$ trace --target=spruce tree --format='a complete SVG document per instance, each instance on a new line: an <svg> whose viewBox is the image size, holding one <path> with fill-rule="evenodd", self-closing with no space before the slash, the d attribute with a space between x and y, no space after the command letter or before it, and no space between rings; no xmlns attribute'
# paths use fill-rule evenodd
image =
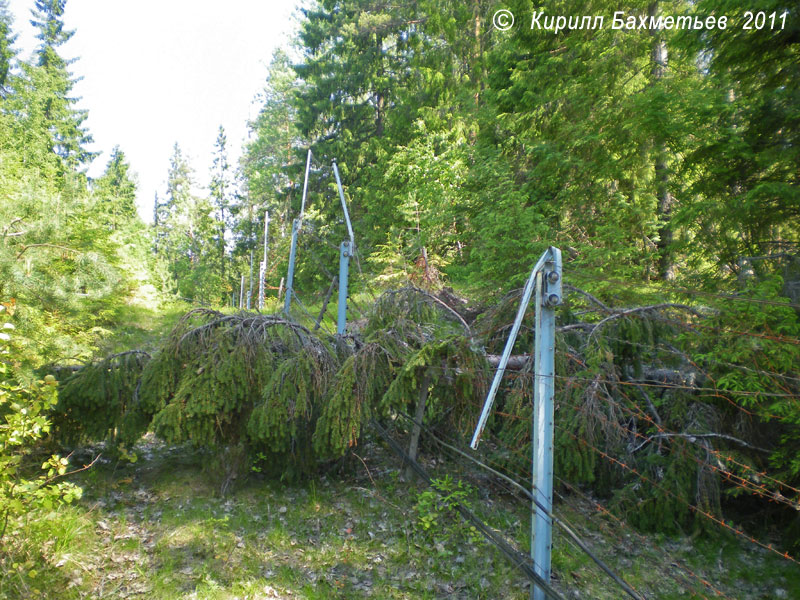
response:
<svg viewBox="0 0 800 600"><path fill-rule="evenodd" d="M210 198L214 211L217 230L215 242L218 249L216 265L223 288L220 292L225 299L232 288L227 280L226 267L228 260L226 248L226 235L231 217L231 199L232 185L230 167L228 160L227 139L224 128L220 126L215 144L210 187Z"/></svg>
<svg viewBox="0 0 800 600"><path fill-rule="evenodd" d="M8 4L7 0L0 0L0 91L4 96L6 92L6 84L16 52L14 45L17 37L13 30L13 18L8 8Z"/></svg>
<svg viewBox="0 0 800 600"><path fill-rule="evenodd" d="M703 74L702 87L698 90L690 124L696 143L687 154L682 177L690 182L685 193L694 200L678 208L676 216L692 235L688 238L695 266L715 265L713 269L704 269L714 286L729 275L744 276L751 271L763 274L777 272L797 281L797 244L800 233L800 178L797 167L800 162L800 67L797 60L800 32L797 10L773 0L762 0L746 5L726 0L703 0L697 5L698 13L728 15L730 22L740 25L706 33L688 32L680 38L685 51L702 58L698 62ZM746 22L745 11L776 16L762 30L742 28ZM748 257L763 257L754 262Z"/></svg>
<svg viewBox="0 0 800 600"><path fill-rule="evenodd" d="M262 210L270 210L270 214L279 221L282 230L285 234L291 223L289 200L296 185L300 184L297 175L305 164L298 150L308 145L301 140L297 127L298 110L294 96L300 89L301 84L292 68L288 55L283 50L277 50L270 61L265 87L258 97L261 107L257 116L249 125L254 135L253 139L246 143L242 163L242 171L250 194Z"/></svg>
<svg viewBox="0 0 800 600"><path fill-rule="evenodd" d="M305 19L301 26L300 39L304 47L304 61L295 68L304 83L297 95L298 124L302 136L310 141L318 162L328 165L335 157L347 187L359 192L351 195L351 215L360 233L361 249L383 240L383 231L395 214L379 190L385 166L381 162L386 158L393 142L400 143L408 139L410 127L409 115L399 102L413 77L409 63L419 36L416 2L392 7L375 0L359 0L355 2L324 0L304 12ZM329 221L338 221L341 210L335 201L335 184L328 180L312 186L313 191L326 183L331 186L331 201L319 200Z"/></svg>
<svg viewBox="0 0 800 600"><path fill-rule="evenodd" d="M177 142L170 160L165 201L157 209L159 218L157 231L158 253L168 264L178 291L183 298L204 303L218 297L221 284L218 270L213 266L218 255L218 246L216 242L218 227L212 216L213 207L208 199L199 197L194 192L193 170Z"/></svg>
<svg viewBox="0 0 800 600"><path fill-rule="evenodd" d="M68 169L75 169L89 163L96 155L85 147L94 141L84 125L88 112L75 107L79 99L71 96L75 82L68 68L71 62L63 58L59 53L59 49L74 35L74 31L64 29L63 17L67 0L36 0L31 22L38 30L37 38L41 41L36 51L38 74L29 69L28 77L32 79L39 93L40 110L43 121L42 125L50 137L52 150L64 162Z"/></svg>
<svg viewBox="0 0 800 600"><path fill-rule="evenodd" d="M100 197L101 209L110 228L115 231L139 219L136 206L136 183L130 171L130 166L127 162L124 153L120 150L119 146L115 146L103 175L93 183L95 191Z"/></svg>

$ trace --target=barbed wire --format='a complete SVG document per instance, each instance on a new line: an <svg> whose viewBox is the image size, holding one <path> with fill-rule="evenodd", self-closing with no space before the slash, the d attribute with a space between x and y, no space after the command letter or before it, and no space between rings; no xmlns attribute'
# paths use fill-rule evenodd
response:
<svg viewBox="0 0 800 600"><path fill-rule="evenodd" d="M771 371L766 371L713 358L703 355L701 360L705 363L733 368L744 371L771 377L776 377L795 382L800 383L800 377L791 376ZM695 361L691 361L691 355L683 351L664 347L663 343L658 346L651 345L611 336L604 334L602 339L620 342L624 344L646 349L652 349L656 352L665 352L682 358L697 368L702 371ZM703 371L703 375L709 375Z"/></svg>
<svg viewBox="0 0 800 600"><path fill-rule="evenodd" d="M800 393L784 393L723 389L668 383L663 383L600 379L571 375L545 374L529 373L533 376L563 380L604 383L608 384L630 386L639 386L707 393L713 397L722 397L723 393L738 396L772 398L783 398L800 400ZM494 373L497 369L491 368L467 368L432 365L426 365L426 369L445 371L484 373ZM776 419L781 416L775 415Z"/></svg>
<svg viewBox="0 0 800 600"><path fill-rule="evenodd" d="M555 479L562 485L594 506L600 514L607 516L623 528L636 536L639 542L659 552L670 560L671 564L684 571L693 579L712 591L718 596L731 600L732 599L704 578L695 573L661 545L656 545L630 525L625 520L618 517L596 499L591 497L564 479L556 475ZM628 545L612 528L603 530L616 539L622 545ZM666 573L682 587L686 586L685 582L679 580L671 570L666 569ZM556 490L553 491L563 502L569 504L567 498ZM707 596L701 595L704 599L708 600Z"/></svg>
<svg viewBox="0 0 800 600"><path fill-rule="evenodd" d="M523 454L522 448L518 447L512 447L507 444L500 438L490 432L486 431L484 434L484 441L501 447L509 453L509 456L516 456L520 460L520 464L526 467L531 467L530 456ZM684 565L679 564L679 562L671 556L674 563L691 577L715 592L719 596L727 598L729 597L712 584L692 571ZM673 576L671 572L667 571L668 575L672 577L679 585L683 586L684 584ZM498 466L506 473L515 473L515 471L509 471L508 467ZM530 470L523 476L530 482ZM516 486L522 487L522 484L516 479ZM642 535L640 539L647 540ZM490 464L497 464L494 460ZM617 521L619 518L614 517ZM612 517L614 515L609 512ZM564 480L557 478L561 481ZM629 526L625 523L628 528Z"/></svg>
<svg viewBox="0 0 800 600"><path fill-rule="evenodd" d="M527 467L532 466L531 457L523 453L522 449L518 447L512 447L505 443L499 438L487 430L484 434L484 441L498 445L508 452L510 456L516 456L519 460L521 465ZM690 577L696 580L703 585L716 591L718 596L729 598L724 593L720 591L711 584L680 563L674 556L667 553L676 565L688 573ZM645 544L652 545L652 542L640 534L636 533L626 522L608 512L608 514L628 528L635 532ZM681 587L685 587L685 583L678 580L671 571L667 571L668 576L674 579ZM556 475L556 479L569 486L567 482ZM529 469L525 477L530 481L531 473ZM558 493L555 489L553 493Z"/></svg>
<svg viewBox="0 0 800 600"><path fill-rule="evenodd" d="M599 449L593 445L555 423L555 427L593 451L606 460L637 476L644 481L685 505L692 511L745 539L800 566L800 562L787 552L781 552L773 547L772 544L766 544L736 527L730 525L723 520L697 506L692 504L681 497L640 472L635 468Z"/></svg>
<svg viewBox="0 0 800 600"><path fill-rule="evenodd" d="M667 429L639 408L635 401L631 400L624 392L620 391L637 410L628 407L616 401L609 395L604 396L607 401L629 414L647 422L663 437L681 437L690 441L712 436L762 451L769 452L765 449L757 448L737 438L715 432L711 434L676 432ZM741 486L752 486L749 490L771 500L785 504L793 509L800 510L800 505L776 492L769 492L765 486L757 486L732 472L709 464L713 471L720 470L723 476L742 479L745 483ZM704 444L699 444L706 450L746 468L763 477L781 486L800 494L800 490L779 479L760 473L729 456L723 454L718 450ZM552 377L573 380L580 379L584 381L610 384L614 386L618 384L627 384L631 382L605 380L600 378L579 378L572 376L557 376ZM510 414L494 410L494 414L504 418L521 419L518 415ZM637 432L636 436L644 440L653 441L645 435ZM471 403L477 408L481 408L481 403L477 400ZM512 387L506 386L502 389L506 392L513 391ZM446 371L447 368L434 366L430 368ZM533 377L534 373L527 373L526 376ZM493 370L483 369L484 372ZM626 429L630 433L635 433L630 430ZM468 369L474 371L479 369Z"/></svg>
<svg viewBox="0 0 800 600"><path fill-rule="evenodd" d="M800 564L797 560L787 552L782 553L770 544L766 544L741 530L726 523L717 517L699 507L688 502L673 492L660 485L623 461L601 450L558 425L555 426L578 442L583 444L600 455L600 456L645 481L657 487L672 497L682 502L692 511L731 531L745 539L793 562ZM786 504L792 508L797 509L797 503L789 500L781 495L765 494L769 499ZM742 482L739 486L748 491L760 494L763 490L757 486L749 486ZM611 423L632 435L633 431L617 423ZM638 416L645 418L655 426L659 427L653 420L648 418L646 414L640 412ZM735 474L728 472L733 478L732 483L736 484ZM513 453L519 453L511 448L505 448ZM596 377L594 381L604 381ZM748 481L743 478L738 479L743 482ZM621 408L626 408L621 405L617 404ZM684 437L683 433L678 436ZM706 466L707 462L701 465Z"/></svg>
<svg viewBox="0 0 800 600"><path fill-rule="evenodd" d="M635 600L642 600L643 596L617 574L589 548L585 541L580 538L574 531L572 527L561 518L555 515L553 511L537 500L535 494L537 488L533 484L531 492L513 479L490 467L454 446L443 441L428 428L424 425L405 413L401 412L399 414L411 422L438 444L497 476L509 483L525 496L546 516L554 523L565 531L568 537L577 544L578 548L586 554L624 591ZM531 505L531 512L534 512Z"/></svg>
<svg viewBox="0 0 800 600"><path fill-rule="evenodd" d="M549 581L545 581L536 571L536 564L533 559L525 555L503 538L499 536L462 504L455 503L454 508L484 536L487 540L498 548L531 582L539 587L547 596L560 600L564 600L563 596L552 587ZM408 456L402 448L377 421L373 419L370 424L386 442L392 450L407 464L430 486L431 480L427 473L416 460Z"/></svg>
<svg viewBox="0 0 800 600"><path fill-rule="evenodd" d="M778 492L769 492L764 485L759 486L754 483L723 468L702 460L695 455L680 448L681 454L697 463L702 468L709 468L714 474L718 472L736 486L767 499L784 504L790 508L800 511L800 503L791 500ZM607 401L628 414L644 420L657 429L660 435L681 438L695 445L697 439L703 439L703 434L679 433L668 431L658 424L651 418L641 411L636 411L617 402L610 398L606 398ZM605 415L597 414L593 416L608 425L616 427L631 436L644 440L640 446L631 450L632 455L645 444L653 440L656 436L650 436L631 429L618 422L608 419ZM773 479L779 485L794 489L786 483ZM712 449L706 445L700 444L699 446L708 452ZM719 436L725 439L735 439L730 436ZM573 405L574 410L581 410L577 405Z"/></svg>

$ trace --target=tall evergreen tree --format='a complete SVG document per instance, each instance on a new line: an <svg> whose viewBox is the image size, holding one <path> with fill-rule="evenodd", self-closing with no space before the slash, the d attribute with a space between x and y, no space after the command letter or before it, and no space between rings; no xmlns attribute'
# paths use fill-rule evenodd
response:
<svg viewBox="0 0 800 600"><path fill-rule="evenodd" d="M675 32L615 29L606 24L603 28L578 28L552 32L523 26L512 35L492 34L484 96L490 109L482 113L475 166L471 171L473 197L469 209L473 225L484 232L470 248L470 261L484 274L501 275L509 266L515 273L523 270L515 258L536 253L535 244L557 239L574 249L572 255L585 265L632 276L664 276L672 273L672 206L676 183L669 176L686 135L684 102L696 86L697 74L692 57L675 55L667 66L667 50L673 42ZM589 12L576 3L546 3L536 9L547 14L612 14L620 8L612 3L593 3ZM659 10L656 3L639 2L626 5L628 14L646 18ZM689 10L688 3L670 3L671 14ZM524 13L530 5L521 2L508 5L512 12Z"/></svg>
<svg viewBox="0 0 800 600"><path fill-rule="evenodd" d="M690 111L692 132L698 143L687 154L682 177L689 182L686 192L692 201L678 206L676 217L691 234L687 239L695 268L713 274L714 285L727 274L742 275L751 270L768 272L778 270L793 256L797 256L800 237L800 106L800 64L797 59L800 48L800 24L797 7L788 7L775 0L762 0L746 5L726 0L703 0L697 4L698 13L727 15L732 23L746 24L745 11L774 15L773 23L758 31L751 20L749 31L739 27L710 31L706 34L687 32L681 39L686 51L703 58L698 67L703 75L703 86ZM763 257L751 262L748 257Z"/></svg>
<svg viewBox="0 0 800 600"><path fill-rule="evenodd" d="M100 198L102 212L106 215L109 227L115 231L139 219L135 202L136 196L136 183L130 171L130 166L127 162L124 153L120 150L119 146L115 146L103 175L94 182L94 190Z"/></svg>
<svg viewBox="0 0 800 600"><path fill-rule="evenodd" d="M84 125L88 112L75 107L79 99L71 96L74 85L74 81L68 69L70 62L59 55L59 49L74 35L74 31L64 29L63 17L67 0L36 0L31 23L38 29L37 38L41 41L37 50L37 59L38 73L29 68L28 77L32 79L40 94L42 124L50 136L53 151L61 158L69 169L79 168L91 161L97 155L86 148L93 140Z"/></svg>
<svg viewBox="0 0 800 600"><path fill-rule="evenodd" d="M213 207L207 199L198 197L194 192L193 170L177 142L173 149L166 184L166 199L157 209L159 217L157 236L161 235L158 247L159 254L168 264L179 293L185 298L206 303L218 297L221 283L215 264L218 253L218 246L215 240L218 233L218 225L212 217Z"/></svg>
<svg viewBox="0 0 800 600"><path fill-rule="evenodd" d="M304 51L304 61L295 68L305 84L298 92L297 107L300 132L311 144L318 161L324 164L337 159L344 179L353 191L351 213L361 233L362 248L382 241L385 224L391 221L393 210L379 190L385 160L393 142L406 140L411 127L410 115L399 102L413 74L408 62L418 44L419 28L416 2L392 6L376 0L359 0L352 2L322 0L304 12L305 18L301 26L300 37ZM328 202L325 213L329 220L338 220L340 210L335 202ZM312 185L312 190L329 185L335 199L335 185L328 179ZM325 206L324 197L318 204Z"/></svg>
<svg viewBox="0 0 800 600"><path fill-rule="evenodd" d="M8 4L7 0L0 0L0 90L5 96L5 88L14 57L17 55L14 46L17 37L13 30L13 18L8 8Z"/></svg>
<svg viewBox="0 0 800 600"><path fill-rule="evenodd" d="M284 234L291 219L289 201L294 187L297 182L295 178L301 167L300 148L308 145L302 143L297 127L297 109L294 96L300 89L301 84L292 68L288 55L283 50L276 50L270 63L265 86L258 98L261 104L258 116L249 124L254 136L246 145L242 162L242 170L250 195L261 209L269 209L274 219L279 220Z"/></svg>
<svg viewBox="0 0 800 600"><path fill-rule="evenodd" d="M226 265L228 261L227 252L227 240L228 226L231 220L231 198L233 183L231 179L230 165L228 161L227 139L224 128L220 126L215 144L210 187L210 199L214 209L217 231L215 243L218 249L218 254L216 264L223 287L221 292L226 299L231 287L227 280Z"/></svg>

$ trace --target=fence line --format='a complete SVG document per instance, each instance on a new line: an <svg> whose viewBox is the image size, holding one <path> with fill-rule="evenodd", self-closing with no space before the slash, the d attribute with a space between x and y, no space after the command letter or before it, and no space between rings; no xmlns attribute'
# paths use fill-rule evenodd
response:
<svg viewBox="0 0 800 600"><path fill-rule="evenodd" d="M670 490L665 488L650 478L644 475L634 468L602 451L586 441L561 427L556 425L563 432L610 462L636 475L641 479L646 482L665 492L666 494L684 504L691 510L743 538L800 566L800 562L787 552L781 552L773 547L772 544L766 544L735 527L730 525L699 507L688 502Z"/></svg>
<svg viewBox="0 0 800 600"><path fill-rule="evenodd" d="M579 489L560 477L556 477L559 482L575 494L594 505L600 513L607 516L622 527L629 531L638 538L641 543L646 544L651 548L660 551L664 556L668 557L673 564L684 571L693 579L699 582L705 587L710 588L717 596L732 600L727 595L705 579L698 575L661 546L651 544L650 540L630 526L625 520L618 517L600 503L600 502L586 494ZM625 541L612 529L605 531L616 538L620 545L624 545ZM678 580L671 570L667 569L667 574L680 585L683 587L684 583ZM559 493L559 497L566 503L569 503L566 497ZM704 599L708 600L708 597L701 595Z"/></svg>
<svg viewBox="0 0 800 600"><path fill-rule="evenodd" d="M586 554L624 591L635 600L643 600L643 596L627 582L617 574L594 553L589 548L587 544L575 533L571 527L536 499L535 495L522 485L471 456L455 447L444 442L435 435L423 424L403 412L399 413L412 423L420 427L431 439L484 469L486 469L495 475L505 479L526 496L540 510L566 533L578 546ZM535 484L532 489L536 491Z"/></svg>
<svg viewBox="0 0 800 600"><path fill-rule="evenodd" d="M456 504L455 508L468 522L472 523L483 536L494 545L534 584L544 591L546 595L557 600L565 600L563 596L535 572L533 562L530 557L526 556L493 531L470 511L460 504ZM377 421L373 419L370 424L387 443L393 451L421 477L430 486L432 482L427 473L416 460L408 456L400 446Z"/></svg>
<svg viewBox="0 0 800 600"><path fill-rule="evenodd" d="M517 491L523 490L527 496L529 493L520 481L523 480L528 481L531 473L523 474L510 470L508 465L501 465L497 463L490 458L491 457L482 457L490 464L497 466L497 470L507 473L512 473L521 479L517 480L501 473L502 477L507 479L513 482L512 487L508 487L501 482L497 482L513 497ZM526 466L530 465L529 457L522 454L522 450L518 448L512 448L508 446L501 440L492 434L487 429L484 439L484 444L488 446L495 444L499 445L507 449L513 454L519 456L521 463ZM678 560L674 556L669 555L672 560L677 566L685 571L691 577L706 587L708 587L716 592L717 596L728 598L724 593L720 591L707 581L698 576L684 565L680 565ZM667 570L667 575L677 582L681 587L685 588L687 584L676 577L671 571ZM449 436L444 433L444 437L448 438L452 443L451 449L458 443ZM649 540L637 533L640 539L649 545ZM620 520L612 514L611 516L622 523L627 527L630 528L627 524ZM567 482L561 481L569 487L572 487ZM526 506L526 510L530 510L530 506ZM442 441L434 438L435 441L440 442ZM469 458L472 462L476 459ZM410 418L402 413L406 418Z"/></svg>

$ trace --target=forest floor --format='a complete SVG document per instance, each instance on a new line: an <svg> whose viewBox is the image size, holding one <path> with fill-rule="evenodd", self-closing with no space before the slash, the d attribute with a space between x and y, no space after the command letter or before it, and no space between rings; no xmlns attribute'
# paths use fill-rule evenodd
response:
<svg viewBox="0 0 800 600"><path fill-rule="evenodd" d="M296 484L265 479L255 472L241 478L224 498L207 452L186 446L170 447L147 435L134 450L137 461L112 460L104 455L90 468L68 478L85 490L80 501L45 512L27 513L0 546L0 599L194 599L235 600L298 599L529 599L529 582L498 550L474 532L454 511L445 509L421 482L405 482L396 456L374 441L356 449L358 456L344 472L325 474ZM559 490L555 510L606 563L648 598L696 598L763 599L800 598L800 567L758 546L726 534L691 536L643 535L602 513L590 498ZM447 493L458 496L476 515L524 552L530 543L529 502L512 495L475 469L436 458L423 446L421 462ZM556 527L552 554L554 587L568 599L616 600L627 596ZM100 356L134 348L154 350L189 306L177 302L154 310L152 297L127 305L118 327L101 343ZM80 468L103 449L96 447L74 453L71 468ZM330 314L325 326L334 327ZM280 309L273 301L267 310Z"/></svg>
<svg viewBox="0 0 800 600"><path fill-rule="evenodd" d="M29 516L17 539L6 539L8 552L0 579L0 598L116 599L340 599L365 598L410 599L528 599L528 582L495 548L473 533L456 513L435 506L422 483L406 483L398 474L399 462L378 444L370 443L358 450L360 457L346 474L321 476L296 485L264 480L255 474L236 484L228 497L220 497L214 475L205 467L206 453L186 447L168 447L148 436L136 447L137 462L100 461L72 478L85 489L82 500L47 513ZM763 599L800 597L800 568L757 547L729 537L705 538L643 536L598 513L589 500L571 496L556 503L556 514L571 524L597 554L648 598L708 598ZM482 520L523 549L529 543L527 504L504 493L489 481L423 454L423 463L433 476L448 484ZM555 529L553 557L554 586L567 598L614 599L626 597L576 546ZM89 460L91 455L75 455L73 462Z"/></svg>

